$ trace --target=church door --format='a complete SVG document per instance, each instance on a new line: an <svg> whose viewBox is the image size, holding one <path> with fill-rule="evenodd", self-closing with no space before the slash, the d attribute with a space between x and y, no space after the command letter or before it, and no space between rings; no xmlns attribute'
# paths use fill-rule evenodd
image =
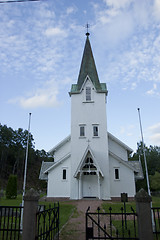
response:
<svg viewBox="0 0 160 240"><path fill-rule="evenodd" d="M82 179L82 196L85 197L98 197L98 186L97 175L92 175L88 173L84 173Z"/></svg>
<svg viewBox="0 0 160 240"><path fill-rule="evenodd" d="M82 172L82 197L98 197L98 183L97 168L90 154L88 154L84 162L81 170Z"/></svg>

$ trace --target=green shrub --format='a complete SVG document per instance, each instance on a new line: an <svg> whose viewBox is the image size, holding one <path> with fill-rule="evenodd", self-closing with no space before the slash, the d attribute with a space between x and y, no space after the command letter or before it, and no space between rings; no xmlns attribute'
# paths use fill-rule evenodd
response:
<svg viewBox="0 0 160 240"><path fill-rule="evenodd" d="M6 189L6 198L9 199L13 199L17 198L17 176L15 175L10 175L8 181Z"/></svg>

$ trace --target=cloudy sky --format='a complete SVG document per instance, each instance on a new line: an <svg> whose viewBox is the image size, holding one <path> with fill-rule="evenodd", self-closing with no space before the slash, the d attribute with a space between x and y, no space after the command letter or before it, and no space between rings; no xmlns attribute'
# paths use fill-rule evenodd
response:
<svg viewBox="0 0 160 240"><path fill-rule="evenodd" d="M90 40L99 76L101 82L106 82L108 90L107 105L107 113L108 131L124 142L135 151L137 147L137 142L141 141L137 108L140 107L145 144L150 145L160 145L160 0L83 0L79 1L73 0L43 0L35 2L13 3L0 3L0 119L0 123L14 129L22 128L28 129L28 112L32 112L31 125L31 131L34 137L36 148L48 150L70 134L70 98L68 93L72 84L77 82L78 75L85 42L86 23L90 23Z"/></svg>

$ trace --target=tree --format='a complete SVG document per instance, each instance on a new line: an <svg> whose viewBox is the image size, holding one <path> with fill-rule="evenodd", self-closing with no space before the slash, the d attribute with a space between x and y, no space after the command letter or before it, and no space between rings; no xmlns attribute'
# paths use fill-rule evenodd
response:
<svg viewBox="0 0 160 240"><path fill-rule="evenodd" d="M159 191L160 189L160 173L156 171L155 174L150 176L150 186L152 191Z"/></svg>
<svg viewBox="0 0 160 240"><path fill-rule="evenodd" d="M7 199L16 198L17 196L17 176L15 175L10 175L8 181L6 189L6 197Z"/></svg>
<svg viewBox="0 0 160 240"><path fill-rule="evenodd" d="M6 178L7 179L9 178L10 174L17 175L17 179L18 189L22 189L23 178L24 174L24 168L26 149L27 143L28 131L21 128L16 129L18 130L14 130L11 128L0 124L0 179L2 187L2 188L6 188L7 182ZM39 174L42 160L43 161L54 161L53 157L50 157L48 153L43 150L35 150L35 145L33 136L30 132L29 137L28 161L27 172L27 178L26 187L31 188L29 187L39 188L41 182L39 179Z"/></svg>
<svg viewBox="0 0 160 240"><path fill-rule="evenodd" d="M154 187L155 185L155 181L157 181L157 173L155 177L155 172L160 173L160 147L158 146L153 146L151 144L148 148L145 144L144 146L144 149L146 157L148 172L150 181L154 182ZM142 142L138 143L137 144L137 149L135 153L133 155L129 160L131 161L141 159L142 169L143 169L144 179L142 180L138 180L136 183L136 187L137 191L141 188L143 188L147 191L146 177L144 160L143 151ZM151 188L153 190L154 188L155 187ZM154 177L154 178L151 177L154 176ZM154 179L155 180L150 180L153 179ZM151 186L151 183L150 184Z"/></svg>

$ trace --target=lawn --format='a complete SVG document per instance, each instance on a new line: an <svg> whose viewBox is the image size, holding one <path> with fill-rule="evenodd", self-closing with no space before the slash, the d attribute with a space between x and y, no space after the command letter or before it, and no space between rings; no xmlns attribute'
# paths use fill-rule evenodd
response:
<svg viewBox="0 0 160 240"><path fill-rule="evenodd" d="M60 218L60 230L63 226L68 220L71 215L75 210L75 206L71 204L64 202L60 202L60 208L59 212ZM20 206L22 202L22 195L18 195L16 199L7 199L4 197L0 199L0 206ZM39 202L39 205L45 205L48 209L49 205L53 205L52 202Z"/></svg>
<svg viewBox="0 0 160 240"><path fill-rule="evenodd" d="M71 201L67 202L60 202L60 229L62 229L65 224L66 224L70 217L75 215L76 213L76 208L74 204L73 205ZM108 202L104 201L101 207L101 211L103 208L103 211L109 214L111 210L112 212L113 213L122 213L122 209L124 206L124 204L120 202ZM126 233L126 228L124 228L124 233L121 231L123 231L122 227L122 223L119 219L115 218L114 218L112 222L114 229L113 231L116 231L116 229L119 229L119 234L126 234L128 231L128 229L131 229L131 232L135 233L132 227L133 223L133 220L131 219L127 219L127 231ZM16 199L7 199L4 197L0 199L0 206L20 206L22 201L22 195L18 195ZM133 200L133 202L127 202L126 205L126 211L127 213L132 212L131 210L131 206L136 212L136 204ZM152 200L153 207L160 207L160 197L153 197ZM39 202L40 205L46 205L48 208L49 204L53 205L53 203L49 202ZM136 230L137 232L137 227Z"/></svg>
<svg viewBox="0 0 160 240"><path fill-rule="evenodd" d="M22 202L22 195L18 195L16 199L7 199L4 197L3 196L0 200L0 206L20 206Z"/></svg>
<svg viewBox="0 0 160 240"><path fill-rule="evenodd" d="M137 222L136 220L134 224L133 217L134 216L128 216L127 214L126 225L125 224L125 222L122 223L122 214L119 220L118 217L114 215L111 217L113 217L112 221L113 231L114 237L116 233L116 231L118 232L120 236L126 236L127 238L128 230L130 230L130 234L134 237L137 236ZM103 210L107 213L109 214L110 212L115 213L122 213L122 207L124 213L124 204L120 202L114 202L110 203L104 202L102 205ZM126 213L132 213L131 207L132 208L133 208L136 213L136 205L135 201L131 202L127 202L126 205ZM152 206L155 207L160 207L160 197L152 197ZM124 216L123 214L123 218L124 220ZM134 226L135 223L135 228ZM127 225L127 228L126 226Z"/></svg>

